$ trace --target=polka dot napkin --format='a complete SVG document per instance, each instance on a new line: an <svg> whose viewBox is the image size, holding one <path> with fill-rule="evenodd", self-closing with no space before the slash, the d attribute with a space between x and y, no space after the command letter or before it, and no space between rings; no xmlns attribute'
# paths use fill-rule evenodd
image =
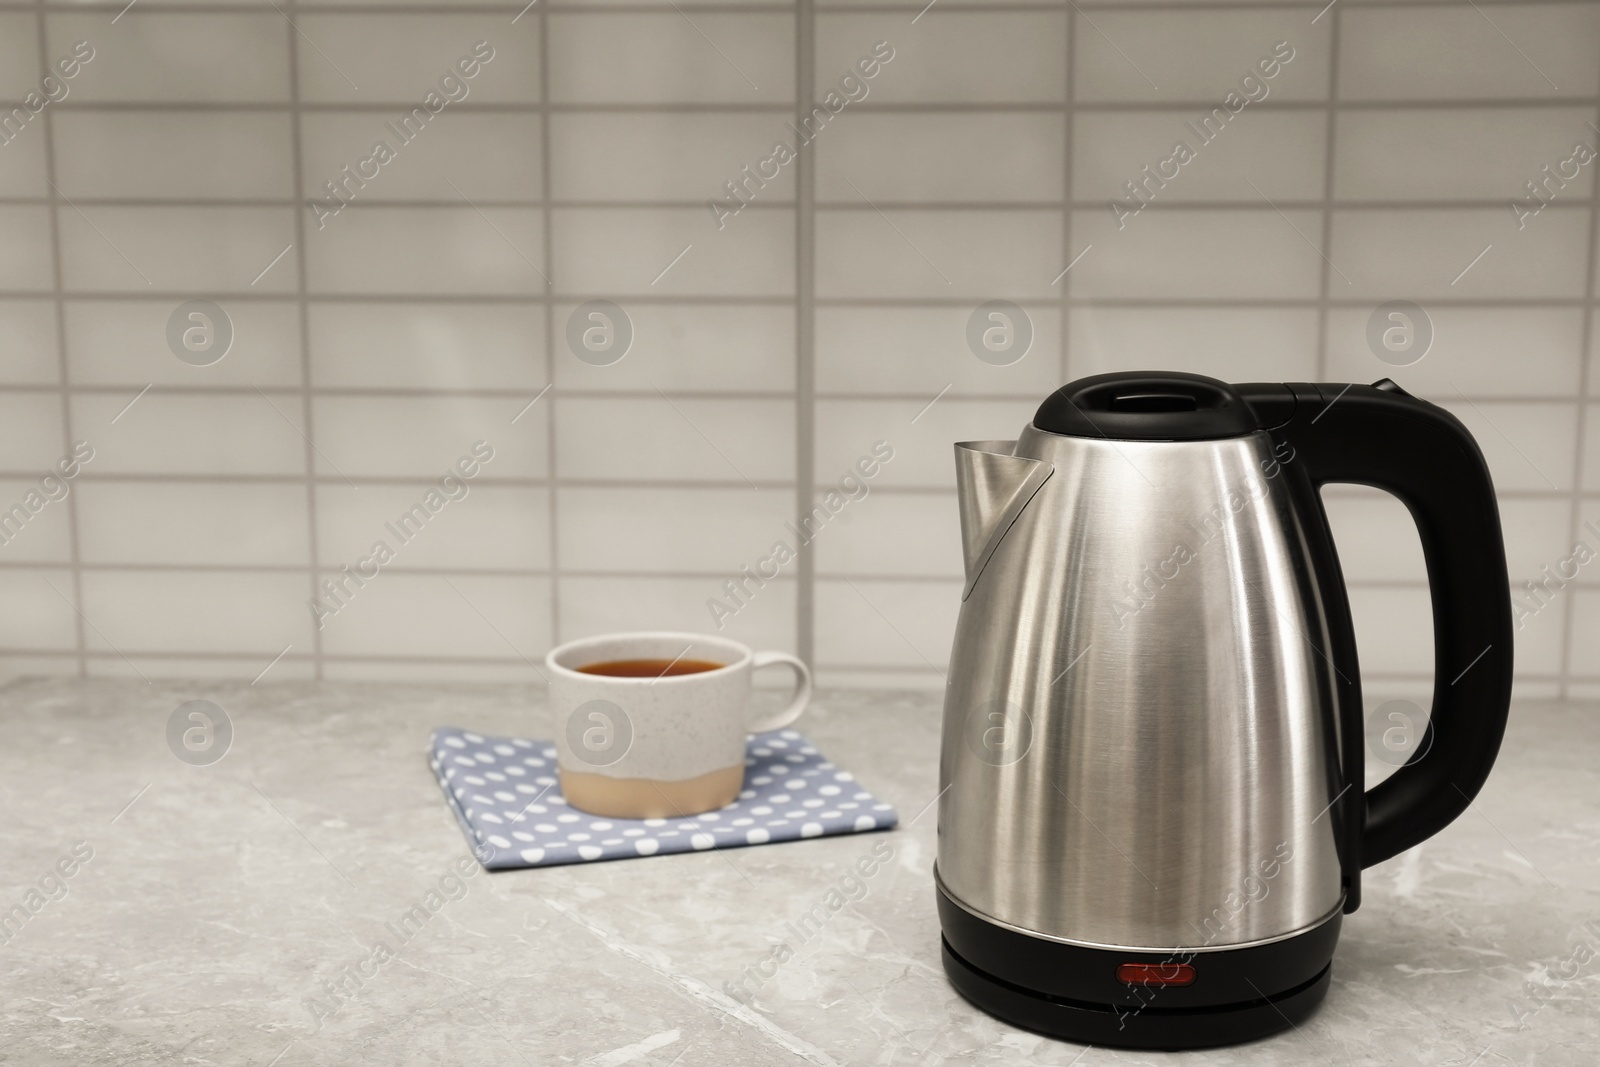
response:
<svg viewBox="0 0 1600 1067"><path fill-rule="evenodd" d="M736 802L714 812L686 818L634 820L597 817L570 807L559 792L555 748L549 742L484 735L446 726L433 732L429 760L449 803L482 865L491 870L545 866L764 844L892 828L899 820L893 808L859 786L851 774L838 768L795 730L783 730L753 735L747 741L745 784Z"/></svg>

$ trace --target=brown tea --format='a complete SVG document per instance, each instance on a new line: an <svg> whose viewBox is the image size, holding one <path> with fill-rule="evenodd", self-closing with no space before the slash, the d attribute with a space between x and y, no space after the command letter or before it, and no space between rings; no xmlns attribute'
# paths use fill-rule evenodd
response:
<svg viewBox="0 0 1600 1067"><path fill-rule="evenodd" d="M725 664L705 660L689 659L642 658L605 661L589 664L576 669L582 673L617 677L640 678L655 678L699 673L722 668Z"/></svg>

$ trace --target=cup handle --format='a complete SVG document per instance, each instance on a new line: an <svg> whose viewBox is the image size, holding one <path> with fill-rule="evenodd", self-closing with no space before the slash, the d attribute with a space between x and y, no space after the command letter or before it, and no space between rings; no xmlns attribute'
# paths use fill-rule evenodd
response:
<svg viewBox="0 0 1600 1067"><path fill-rule="evenodd" d="M810 701L813 689L813 683L810 670L800 659L782 652L772 651L763 651L753 654L753 670L774 665L786 665L794 670L797 680L795 695L787 706L764 719L750 724L748 730L752 733L760 733L778 729L789 725L798 719Z"/></svg>

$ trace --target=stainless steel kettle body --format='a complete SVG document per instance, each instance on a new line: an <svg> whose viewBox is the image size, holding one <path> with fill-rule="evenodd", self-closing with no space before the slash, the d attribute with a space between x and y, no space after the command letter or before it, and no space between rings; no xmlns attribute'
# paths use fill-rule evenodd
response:
<svg viewBox="0 0 1600 1067"><path fill-rule="evenodd" d="M1306 636L1326 638L1315 584L1284 484L1262 471L1276 462L1268 435L1179 443L1120 442L1053 435L1029 428L1016 443L1016 460L1052 471L1006 531L973 516L974 540L1003 534L963 604L952 659L944 725L939 878L951 896L980 915L1030 933L1085 945L1154 949L1245 944L1304 929L1337 913L1341 900L1340 866L1331 818L1322 818L1339 789L1330 670ZM1261 898L1216 928L1227 899L1252 892ZM1259 864L1277 859L1283 869L1261 890Z"/></svg>
<svg viewBox="0 0 1600 1067"><path fill-rule="evenodd" d="M1501 642L1501 655L1481 677L1489 697L1443 716L1504 721L1510 665L1509 608L1496 626L1493 602L1507 591L1492 490L1475 447L1463 453L1453 418L1420 420L1450 436L1473 493L1442 505L1451 514L1432 516L1408 472L1354 476L1335 458L1350 424L1319 386L1238 387L1182 374L1088 378L1055 394L1017 440L956 445L966 582L944 709L937 876L946 968L959 990L988 1010L1032 1028L1097 1043L1178 1047L1238 1041L1275 1030L1311 1010L1324 994L1341 915L1357 902L1363 838L1373 833L1371 854L1434 831L1451 817L1408 800L1414 826L1368 826L1360 781L1360 690L1347 602L1316 488L1326 480L1364 480L1402 494L1418 513L1427 545L1431 523L1460 522L1459 508L1479 509L1466 537L1500 566L1484 579L1489 608L1466 641ZM1393 420L1425 406L1389 385L1342 398L1351 416ZM1498 745L1499 730L1467 760L1457 729L1445 754L1462 797L1476 792ZM1452 563L1436 544L1429 565Z"/></svg>

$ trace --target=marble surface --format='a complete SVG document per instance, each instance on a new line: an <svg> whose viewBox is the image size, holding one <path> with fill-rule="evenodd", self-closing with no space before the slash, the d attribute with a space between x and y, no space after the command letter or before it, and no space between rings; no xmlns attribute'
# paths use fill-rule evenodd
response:
<svg viewBox="0 0 1600 1067"><path fill-rule="evenodd" d="M683 1064L1151 1064L1173 1056L1073 1046L1014 1030L966 1006L941 974L931 875L936 787L938 694L824 692L802 728L835 759L902 811L902 828L891 833L454 879L470 856L422 756L430 729L439 724L548 736L538 689L491 687L18 681L0 690L0 909L37 904L0 945L0 1062L32 1065L267 1064ZM1600 1044L1600 709L1594 705L1519 704L1499 764L1476 808L1422 847L1369 871L1364 908L1347 919L1328 1000L1299 1030L1252 1045L1183 1055L1185 1064L1593 1065ZM195 697L216 701L233 721L232 750L209 767L180 763L165 740L172 709ZM787 939L793 951L747 1005L729 993ZM849 899L807 940L788 925L832 893ZM886 845L893 852L861 883L846 880L857 860ZM432 890L437 910L393 933Z"/></svg>

